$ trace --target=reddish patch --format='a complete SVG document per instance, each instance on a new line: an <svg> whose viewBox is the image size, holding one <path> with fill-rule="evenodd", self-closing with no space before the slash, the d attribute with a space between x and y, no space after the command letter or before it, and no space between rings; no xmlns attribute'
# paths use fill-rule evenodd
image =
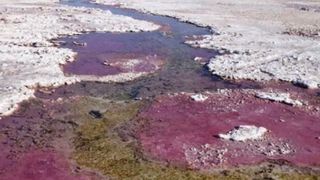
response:
<svg viewBox="0 0 320 180"><path fill-rule="evenodd" d="M161 24L161 26L159 30L159 32L161 32L167 35L172 34L172 30L170 26L165 24Z"/></svg>
<svg viewBox="0 0 320 180"><path fill-rule="evenodd" d="M84 175L77 175L71 171L71 168L68 163L64 157L56 153L52 152L47 152L36 151L24 154L16 163L15 165L8 169L4 172L2 172L1 179L6 180L37 180L35 179L44 180L81 180L92 179L92 177Z"/></svg>
<svg viewBox="0 0 320 180"><path fill-rule="evenodd" d="M70 38L66 38L66 45L62 47L70 48L77 52L77 55L74 61L63 65L63 69L66 74L85 75L105 76L131 72L132 73L138 73L143 72L148 73L152 73L159 69L162 64L164 64L164 56L159 47L154 47L151 42L144 45L143 43L148 40L143 38L143 33L125 33L121 34L115 33L114 34L110 33L101 34L97 33L90 34L79 36L78 41L84 42L88 45L84 47L74 46L74 39ZM139 60L132 64L132 59Z"/></svg>
<svg viewBox="0 0 320 180"><path fill-rule="evenodd" d="M140 113L138 117L140 121L144 119L137 136L141 143L143 150L149 155L155 158L185 165L189 165L195 168L203 168L217 166L225 166L246 165L255 164L268 159L284 159L299 165L320 165L320 139L316 138L320 136L320 115L315 112L308 111L308 110L279 103L273 103L269 101L258 99L253 96L239 91L234 92L220 93L213 93L209 95L209 99L204 102L195 102L187 95L165 96L160 97L151 106ZM234 142L220 139L216 136L220 133L225 133L239 125L251 125L262 126L270 130L265 138L260 141Z"/></svg>
<svg viewBox="0 0 320 180"><path fill-rule="evenodd" d="M95 60L89 59L87 61L73 62L65 66L65 69L70 72L76 74L91 74L99 76L113 75L117 74L130 72L137 73L141 72L152 73L159 69L164 62L164 60L155 54L151 55L135 54L131 53L127 54L116 54L111 53L109 54L102 54L97 56ZM80 56L78 59L82 57Z"/></svg>
<svg viewBox="0 0 320 180"><path fill-rule="evenodd" d="M37 101L31 100L27 102L20 103L20 107L12 116L2 118L0 122L0 180L68 180L101 179L97 173L76 167L68 161L66 157L70 157L72 149L69 144L71 139L70 133L76 123L68 118L58 118L64 116L69 109L62 101ZM68 99L69 103L73 99Z"/></svg>

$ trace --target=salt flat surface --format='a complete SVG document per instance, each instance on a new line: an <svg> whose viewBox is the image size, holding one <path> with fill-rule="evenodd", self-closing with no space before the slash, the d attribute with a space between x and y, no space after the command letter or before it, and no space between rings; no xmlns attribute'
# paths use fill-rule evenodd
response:
<svg viewBox="0 0 320 180"><path fill-rule="evenodd" d="M240 126L235 128L231 130L225 134L219 134L219 137L223 139L237 141L256 140L261 139L267 131L267 129L263 127L259 127L252 125L240 125Z"/></svg>
<svg viewBox="0 0 320 180"><path fill-rule="evenodd" d="M199 93L200 94L197 94L191 95L191 97L194 101L201 102L202 102L208 99L208 97L204 95Z"/></svg>
<svg viewBox="0 0 320 180"><path fill-rule="evenodd" d="M142 11L171 16L203 26L208 26L215 30L215 34L206 36L201 40L186 42L193 46L207 48L217 49L225 55L219 56L211 60L208 66L211 72L225 78L238 79L249 79L261 81L272 80L282 80L302 84L310 88L318 88L320 81L320 46L319 42L320 36L320 2L312 0L304 0L292 1L284 0L256 1L244 0L240 1L224 0L200 0L196 1L192 0L181 1L177 0L160 0L156 1L138 0L94 0L99 3L112 4L120 4L125 7L134 8Z"/></svg>
<svg viewBox="0 0 320 180"><path fill-rule="evenodd" d="M40 0L34 0L26 2L18 0L14 1L10 0L0 2L0 81L0 116L9 114L16 109L18 103L33 96L35 86L58 86L67 83L71 83L82 80L81 77L72 76L66 77L62 71L60 65L72 60L76 54L73 51L56 47L50 40L66 35L71 35L94 31L123 32L129 31L134 32L156 30L158 26L148 22L136 20L124 16L114 15L110 12L96 9L84 8L75 8L58 4L54 1ZM129 74L130 77L103 78L109 81L132 79L132 75ZM93 77L85 77L84 80L98 80Z"/></svg>
<svg viewBox="0 0 320 180"><path fill-rule="evenodd" d="M289 93L277 92L266 92L258 91L256 94L257 97L263 99L267 99L273 101L281 102L286 104L296 106L300 106L304 104L301 101L294 99L291 98Z"/></svg>

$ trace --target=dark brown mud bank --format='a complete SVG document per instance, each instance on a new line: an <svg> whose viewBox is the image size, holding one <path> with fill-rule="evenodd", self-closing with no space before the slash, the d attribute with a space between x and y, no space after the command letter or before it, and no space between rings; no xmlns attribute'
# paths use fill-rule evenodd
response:
<svg viewBox="0 0 320 180"><path fill-rule="evenodd" d="M233 179L271 178L278 179L318 179L320 172L312 167L298 167L287 160L259 158L265 162L255 161L248 166L239 165L201 170L187 164L179 146L172 147L172 143L180 137L182 141L190 141L196 145L216 141L209 130L219 126L209 126L205 123L219 123L212 117L219 116L218 120L223 121L225 116L236 117L237 113L225 114L227 104L246 99L250 99L241 113L241 117L246 116L246 109L255 109L255 105L268 106L271 114L273 109L278 109L276 113L284 109L289 111L290 122L294 122L294 108L284 106L280 104L266 103L244 95L217 98L223 106L216 107L212 97L209 111L206 104L197 104L185 96L181 99L170 98L167 94L186 92L194 93L227 88L231 89L262 88L267 85L244 81L240 82L226 81L210 75L199 62L194 61L194 57L201 57L206 60L219 54L212 50L192 48L183 43L186 38L210 33L210 29L178 21L172 18L140 13L133 10L92 4L81 1L68 1L68 5L100 8L138 19L155 22L163 26L159 31L134 33L92 33L59 39L66 42L60 47L73 49L78 55L75 61L62 67L66 74L104 76L128 72L152 72L131 82L117 83L83 82L54 89L48 88L39 88L35 99L22 103L20 109L11 116L0 120L0 145L2 152L0 156L0 179L8 180L55 179L59 180L86 179ZM307 94L303 97L311 99L313 104L319 105L319 97L314 96L315 92L309 92L286 85L276 85L271 87L283 90L287 88L300 94ZM310 126L309 122L315 119L309 118L307 128L312 129L312 135L316 135L317 128ZM130 61L131 66L123 66L128 64L128 60L139 59L144 61L136 64ZM162 153L164 148L156 145L170 147L167 155ZM166 102L175 103L171 109ZM313 138L311 146L318 142ZM184 137L184 133L193 138ZM269 117L272 121L277 117ZM193 118L184 118L186 115ZM307 152L311 157L313 153ZM152 141L163 141L158 143ZM298 130L302 133L303 129Z"/></svg>

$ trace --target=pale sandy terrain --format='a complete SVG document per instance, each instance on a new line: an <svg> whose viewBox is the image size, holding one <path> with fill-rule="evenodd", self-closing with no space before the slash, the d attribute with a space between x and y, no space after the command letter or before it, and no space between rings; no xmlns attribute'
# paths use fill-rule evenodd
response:
<svg viewBox="0 0 320 180"><path fill-rule="evenodd" d="M155 1L139 0L95 0L99 3L112 4L120 4L124 7L137 9L141 11L176 17L182 20L192 22L204 26L209 26L215 30L216 34L207 36L198 42L192 41L186 42L192 45L198 47L218 49L222 53L227 53L227 55L223 55L211 60L208 66L213 73L226 78L239 79L249 79L262 81L271 80L281 80L299 83L310 88L318 88L320 83L320 2L315 0L300 0L296 1L280 0L260 1L240 0L242 1L224 0L159 0Z"/></svg>
<svg viewBox="0 0 320 180"><path fill-rule="evenodd" d="M74 8L58 4L54 1L42 0L23 1L1 0L0 13L0 104L0 116L9 114L16 108L18 103L33 96L35 86L58 86L67 83L71 83L82 80L82 77L66 77L62 71L60 65L72 60L76 54L69 49L62 49L55 46L50 40L66 35L78 34L82 32L100 31L117 32L134 31L132 32L145 31L151 31L157 29L157 25L147 22L135 20L129 17L114 15L109 12L96 9L80 8ZM95 79L94 77L86 78L83 80L122 81L134 78L130 73L123 76L112 79L112 77Z"/></svg>

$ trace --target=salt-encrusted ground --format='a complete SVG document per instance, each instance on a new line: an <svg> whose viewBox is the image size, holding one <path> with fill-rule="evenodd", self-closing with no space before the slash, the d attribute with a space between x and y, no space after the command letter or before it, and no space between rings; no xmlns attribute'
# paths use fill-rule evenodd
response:
<svg viewBox="0 0 320 180"><path fill-rule="evenodd" d="M13 1L9 0L0 2L0 68L0 116L9 114L14 110L18 103L33 96L35 86L56 86L81 80L81 77L66 77L62 71L60 65L73 60L75 53L68 49L63 49L56 47L50 40L66 35L78 34L84 32L98 31L119 32L123 32L130 31L134 32L155 30L159 27L152 23L136 20L124 16L114 15L110 12L97 9L81 8L75 8L58 4L57 1L35 0L26 2L17 0ZM120 80L133 79L129 73L130 77L116 77L115 81ZM86 76L85 80L98 80L93 77L87 78ZM108 81L113 78L102 78L102 80L108 79Z"/></svg>
<svg viewBox="0 0 320 180"><path fill-rule="evenodd" d="M285 0L257 1L243 0L245 1L219 0L201 0L197 1L189 0L185 1L173 0L160 0L155 2L151 2L146 0L95 0L99 3L114 4L121 4L125 7L133 8L148 12L176 17L182 20L192 22L200 25L212 27L217 33L213 35L205 36L203 40L193 41L187 43L198 47L219 49L221 53L227 53L211 60L208 66L212 72L226 78L245 79L250 79L262 81L269 80L283 80L304 85L311 88L317 88L320 83L320 47L319 42L320 36L320 1L308 0L291 1Z"/></svg>

